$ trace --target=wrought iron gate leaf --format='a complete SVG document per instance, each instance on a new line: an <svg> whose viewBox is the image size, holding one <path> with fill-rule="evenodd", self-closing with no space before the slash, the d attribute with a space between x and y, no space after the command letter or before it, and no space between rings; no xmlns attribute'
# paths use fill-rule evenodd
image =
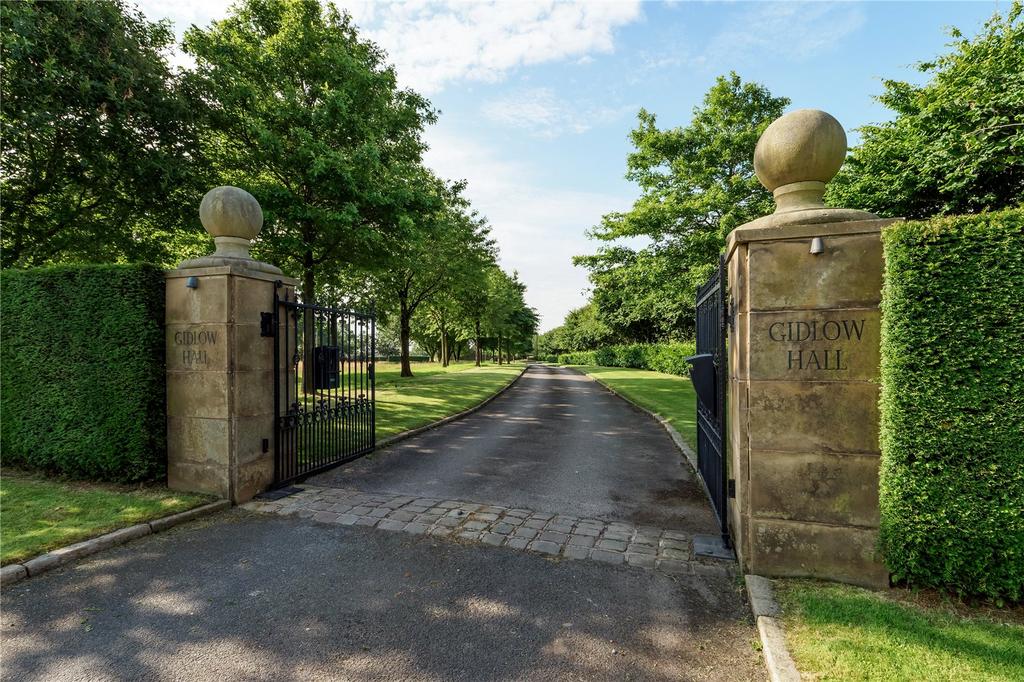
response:
<svg viewBox="0 0 1024 682"><path fill-rule="evenodd" d="M373 312L365 313L290 299L288 292L281 298L280 283L274 294L274 320L275 486L280 487L298 479L365 455L375 449L375 317Z"/></svg>

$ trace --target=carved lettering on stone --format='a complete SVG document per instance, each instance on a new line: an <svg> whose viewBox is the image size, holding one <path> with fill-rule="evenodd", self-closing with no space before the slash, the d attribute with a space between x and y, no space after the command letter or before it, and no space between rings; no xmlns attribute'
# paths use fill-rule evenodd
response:
<svg viewBox="0 0 1024 682"><path fill-rule="evenodd" d="M781 344L791 344L820 343L822 346L811 348L785 348L786 369L795 371L812 370L837 371L845 371L849 369L849 346L859 344L863 337L866 319L842 319L840 320L787 320L774 322L768 328L768 334L771 341Z"/></svg>
<svg viewBox="0 0 1024 682"><path fill-rule="evenodd" d="M217 332L213 330L183 330L174 333L174 344L180 347L182 364L187 367L193 367L199 365L209 365L208 350L200 346L217 345Z"/></svg>

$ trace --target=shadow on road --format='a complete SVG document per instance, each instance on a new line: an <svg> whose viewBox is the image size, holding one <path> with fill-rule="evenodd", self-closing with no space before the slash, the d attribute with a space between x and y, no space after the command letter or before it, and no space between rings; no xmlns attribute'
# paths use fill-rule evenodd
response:
<svg viewBox="0 0 1024 682"><path fill-rule="evenodd" d="M736 585L724 579L700 578L676 579L657 572L568 561L558 562L511 550L464 546L451 542L255 515L236 510L208 521L150 537L73 566L14 586L3 593L3 679L15 680L129 679L260 680L340 679L353 680L411 679L513 680L536 679L761 679L764 671L750 644L755 635Z"/></svg>

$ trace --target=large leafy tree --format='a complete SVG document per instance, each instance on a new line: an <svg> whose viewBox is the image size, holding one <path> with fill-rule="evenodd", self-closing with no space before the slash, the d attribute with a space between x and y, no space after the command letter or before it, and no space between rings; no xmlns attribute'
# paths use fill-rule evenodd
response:
<svg viewBox="0 0 1024 682"><path fill-rule="evenodd" d="M196 60L194 86L211 124L205 148L226 181L246 187L260 199L267 219L257 252L302 277L303 296L312 300L318 280L328 280L348 267L374 267L380 264L393 244L415 238L419 217L432 209L424 184L414 180L421 173L422 129L436 117L428 102L413 91L397 87L395 74L377 45L360 39L350 16L315 0L243 0L234 6L229 17L204 29L194 27L186 33L183 46Z"/></svg>
<svg viewBox="0 0 1024 682"><path fill-rule="evenodd" d="M480 367L483 357L483 330L484 318L487 313L491 295L487 285L490 279L486 269L474 286L465 287L458 299L458 312L466 327L471 331L474 348L475 364ZM498 265L494 264L488 269L497 269Z"/></svg>
<svg viewBox="0 0 1024 682"><path fill-rule="evenodd" d="M545 352L555 352L588 350L613 343L616 339L614 332L597 317L597 307L593 302L568 312L563 324L547 335L544 341Z"/></svg>
<svg viewBox="0 0 1024 682"><path fill-rule="evenodd" d="M489 271L487 279L487 300L483 316L484 324L489 336L483 343L489 342L496 352L499 365L506 359L511 361L514 350L530 349L539 321L536 312L525 303L526 286L519 278L518 273L514 272L510 275L499 268L494 268Z"/></svg>
<svg viewBox="0 0 1024 682"><path fill-rule="evenodd" d="M672 339L692 338L695 331L694 302L695 285L705 279L713 264L693 264L681 251L686 245L668 241L637 250L620 247L608 248L587 259L592 287L591 300L598 320L613 334L625 340L646 343ZM585 350L596 346L578 347L570 342L568 350Z"/></svg>
<svg viewBox="0 0 1024 682"><path fill-rule="evenodd" d="M413 318L417 311L439 298L452 297L455 292L465 290L470 282L479 282L495 257L494 245L489 236L489 228L484 220L470 211L468 203L462 196L463 184L447 185L423 172L421 181L433 195L433 210L420 216L415 229L403 239L391 243L385 260L374 271L372 278L374 286L385 306L396 312L399 324L401 353L401 377L413 376L410 361L410 345ZM445 311L452 307L446 301Z"/></svg>
<svg viewBox="0 0 1024 682"><path fill-rule="evenodd" d="M938 214L969 213L1020 205L1024 196L1024 26L1021 3L1015 1L1005 16L996 14L975 38L966 38L953 28L951 51L917 67L932 78L924 85L885 79L885 93L876 99L896 113L894 121L860 128L863 142L853 151L844 168L830 186L830 204L866 209L882 215L922 218Z"/></svg>
<svg viewBox="0 0 1024 682"><path fill-rule="evenodd" d="M204 238L196 215L205 165L197 158L197 131L187 103L162 54L174 41L167 23L151 23L120 0L97 0L93 2L0 2L0 39L2 46L0 109L3 172L0 176L3 266L33 266L54 262L147 260L167 265L195 251Z"/></svg>
<svg viewBox="0 0 1024 682"><path fill-rule="evenodd" d="M647 237L651 245L638 251L621 246L603 247L596 255L577 257L574 262L589 268L599 317L627 339L648 341L685 332L681 310L692 316L692 294L714 265L728 233L738 225L772 211L772 196L757 181L753 167L753 151L759 136L771 121L780 116L790 100L772 95L764 86L743 81L735 73L717 78L686 128L659 129L655 116L645 110L639 111L637 128L630 134L635 150L627 158L627 179L637 183L643 193L628 212L607 214L589 235L609 244L623 237Z"/></svg>

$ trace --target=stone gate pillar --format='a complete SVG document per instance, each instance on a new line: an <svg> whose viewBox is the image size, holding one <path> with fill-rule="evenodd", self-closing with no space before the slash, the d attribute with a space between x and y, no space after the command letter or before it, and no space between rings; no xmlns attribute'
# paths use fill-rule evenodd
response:
<svg viewBox="0 0 1024 682"><path fill-rule="evenodd" d="M174 270L166 272L166 319L168 486L174 489L215 494L239 504L269 486L274 477L274 338L261 329L261 313L273 312L275 283L282 282L281 296L297 284L274 266L253 260L249 254L249 242L258 235L263 223L262 210L254 197L240 188L221 186L206 193L199 210L204 228L215 238L215 254L183 262Z"/></svg>
<svg viewBox="0 0 1024 682"><path fill-rule="evenodd" d="M888 575L877 555L879 438L878 431L880 304L883 264L880 230L892 221L862 211L826 208L821 200L827 183L838 171L846 155L846 137L841 125L829 113L799 109L773 122L758 141L754 157L756 176L775 195L776 212L736 228L727 239L727 261L730 305L728 406L730 477L736 480L736 495L729 510L738 552L746 572L770 576L811 576L870 586L888 585Z"/></svg>

